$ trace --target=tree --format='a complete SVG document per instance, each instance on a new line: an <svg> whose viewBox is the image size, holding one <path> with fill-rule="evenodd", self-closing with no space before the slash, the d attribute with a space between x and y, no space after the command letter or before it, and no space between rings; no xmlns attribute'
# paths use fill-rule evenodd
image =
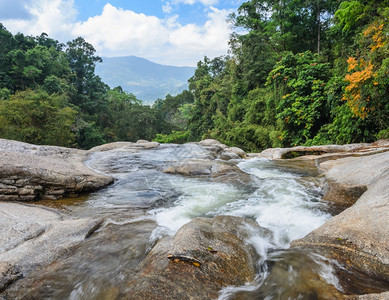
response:
<svg viewBox="0 0 389 300"><path fill-rule="evenodd" d="M94 77L95 65L98 62L102 62L101 58L97 56L94 56L95 50L93 46L85 41L82 37L79 37L69 42L68 41L66 51L67 57L69 64L71 70L74 74L73 82L79 95L84 95L89 92L88 87L88 80Z"/></svg>
<svg viewBox="0 0 389 300"><path fill-rule="evenodd" d="M347 61L348 65L348 73L344 76L347 83L343 96L343 100L347 102L352 113L356 116L362 119L368 118L374 120L378 130L386 130L389 126L387 115L389 108L387 97L389 93L389 57L389 46L388 37L389 29L385 21L386 18L379 18L373 22L362 32L360 45L362 46L358 57L349 57Z"/></svg>
<svg viewBox="0 0 389 300"><path fill-rule="evenodd" d="M277 118L283 121L285 130L285 137L291 145L296 145L304 143L313 138L322 126L328 122L327 116L328 112L325 110L327 97L326 98L325 87L329 77L329 64L321 62L318 56L308 51L294 55L291 53L287 55L277 63L274 69L269 73L268 84L273 85L274 89L281 89L284 91L282 96L277 103Z"/></svg>
<svg viewBox="0 0 389 300"><path fill-rule="evenodd" d="M67 106L67 100L64 96L58 95L49 95L45 92L41 91L36 92L28 90L11 95L9 100L4 100L0 101L0 135L2 138L11 139L37 144L45 144L69 147L74 145L75 139L75 135L72 129L76 119L77 112L73 109Z"/></svg>

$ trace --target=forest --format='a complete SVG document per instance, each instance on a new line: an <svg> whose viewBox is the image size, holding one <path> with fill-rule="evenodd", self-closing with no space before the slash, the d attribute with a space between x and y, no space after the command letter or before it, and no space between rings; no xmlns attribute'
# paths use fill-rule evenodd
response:
<svg viewBox="0 0 389 300"><path fill-rule="evenodd" d="M94 146L115 141L136 141L140 139L153 139L157 133L169 133L173 127L162 119L162 114L158 110L144 105L132 94L125 91L120 87L110 89L95 73L95 64L101 62L101 58L95 55L95 48L80 37L64 45L50 38L44 33L37 37L25 36L21 33L12 35L4 26L0 25L0 137L36 144L43 144L88 149Z"/></svg>
<svg viewBox="0 0 389 300"><path fill-rule="evenodd" d="M119 87L111 89L95 75L94 68L101 60L95 53L95 48L80 37L63 45L43 33L39 36L12 35L4 26L0 25L0 137L38 144L46 144L87 149L96 145L116 141L134 141L142 139L179 143L214 138L231 146L237 146L247 151L258 151L271 147L285 147L298 145L343 144L357 142L370 142L383 138L389 138L389 23L389 0L362 1L318 0L252 0L243 3L228 20L235 30L229 40L230 49L227 55L211 59L206 57L198 63L193 77L189 78L189 88L176 96L167 95L164 99L157 99L152 106L146 106L132 94Z"/></svg>

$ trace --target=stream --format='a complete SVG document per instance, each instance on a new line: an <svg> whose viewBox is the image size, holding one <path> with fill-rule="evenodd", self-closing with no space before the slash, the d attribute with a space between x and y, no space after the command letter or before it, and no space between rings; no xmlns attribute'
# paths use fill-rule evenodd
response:
<svg viewBox="0 0 389 300"><path fill-rule="evenodd" d="M209 160L216 159L213 150L195 144L175 145L166 144L153 149L139 151L123 148L94 153L86 163L89 167L99 172L113 176L116 180L114 184L103 190L84 197L57 201L54 205L75 217L102 217L105 221L100 228L64 258L34 272L11 288L9 292L9 298L52 299L118 299L131 294L131 287L128 283L138 265L157 241L165 235L173 235L180 227L196 217L211 217L219 215L229 215L250 218L272 233L266 237L250 231L250 238L247 242L253 245L261 258L257 263L258 273L254 282L241 287L227 287L220 291L219 299L323 299L335 290L341 290L331 261L316 253L289 247L293 240L301 238L331 218L331 209L321 199L322 193L316 179L302 173L281 168L273 162L263 158L239 159L228 161L250 175L248 181L223 179L215 180L206 176L186 177L162 172L166 167L188 159Z"/></svg>

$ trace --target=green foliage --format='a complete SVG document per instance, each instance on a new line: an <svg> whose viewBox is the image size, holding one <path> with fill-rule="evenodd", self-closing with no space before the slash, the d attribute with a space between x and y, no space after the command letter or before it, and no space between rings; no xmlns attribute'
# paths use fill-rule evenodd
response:
<svg viewBox="0 0 389 300"><path fill-rule="evenodd" d="M323 131L323 136L326 132L326 138L337 144L345 144L357 142L371 142L374 140L374 136L371 134L369 129L372 125L367 120L363 120L355 116L351 111L347 104L343 104L335 109L335 114L334 121L326 126Z"/></svg>
<svg viewBox="0 0 389 300"><path fill-rule="evenodd" d="M172 131L172 133L168 134L157 134L156 138L153 140L160 143L176 143L181 144L185 143L189 141L189 131Z"/></svg>
<svg viewBox="0 0 389 300"><path fill-rule="evenodd" d="M49 144L63 146L73 146L75 140L75 136L71 128L75 122L77 112L73 109L67 106L67 99L63 96L53 95L49 95L45 92L40 91L36 92L27 89L27 91L19 92L11 96L9 100L4 100L0 101L0 135L2 138L11 139L37 144Z"/></svg>
<svg viewBox="0 0 389 300"><path fill-rule="evenodd" d="M106 130L105 134L108 141L122 140L125 141L136 141L140 139L152 140L156 135L158 133L168 133L169 126L162 117L161 112L149 106L143 106L139 100L133 94L125 92L119 87L112 90L108 91L108 111L110 115L110 125L106 127L111 131Z"/></svg>
<svg viewBox="0 0 389 300"><path fill-rule="evenodd" d="M43 34L37 37L10 34L0 23L0 137L10 138L37 143L48 143L89 148L102 143L121 140L134 141L141 139L180 143L208 138L214 138L232 146L237 146L249 151L257 151L269 147L336 143L369 142L377 138L387 138L389 129L389 43L388 36L389 0L322 0L247 0L229 18L237 31L231 35L229 56L210 59L206 57L198 63L194 75L189 81L189 89L176 96L167 95L164 99L158 99L152 107L143 105L134 95L126 92L119 87L111 89L94 73L96 64L102 60L95 55L95 49L81 37L63 45Z"/></svg>
<svg viewBox="0 0 389 300"><path fill-rule="evenodd" d="M154 103L153 107L159 111L166 122L169 123L174 130L185 130L187 125L188 120L190 115L190 112L193 107L193 103L194 99L193 94L187 90L185 90L179 94L175 96L167 95L164 100L159 99Z"/></svg>
<svg viewBox="0 0 389 300"><path fill-rule="evenodd" d="M190 82L190 90L194 96L194 107L191 111L188 126L192 140L210 137L254 152L267 147L370 141L387 134L389 106L387 99L389 92L388 28L386 20L389 16L388 1L298 0L294 1L250 0L240 6L237 13L230 16L230 20L238 30L232 36L230 42L232 56L224 60L224 67L215 77L210 70L212 63L208 58L199 63L195 75ZM359 69L350 70L350 57L354 57ZM357 113L356 106L361 112Z"/></svg>
<svg viewBox="0 0 389 300"><path fill-rule="evenodd" d="M364 18L364 5L359 1L345 1L340 4L340 8L336 11L335 15L337 18L339 22L338 24L342 27L343 31L348 31L352 29L357 25L360 20Z"/></svg>
<svg viewBox="0 0 389 300"><path fill-rule="evenodd" d="M320 62L318 55L310 52L305 52L294 55L290 53L286 55L278 62L273 70L269 73L268 84L273 86L276 89L281 86L285 93L278 102L277 109L278 113L277 118L281 119L284 123L284 127L287 131L286 138L291 145L297 145L302 144L313 137L324 123L327 112L325 110L327 97L325 92L325 88L329 75L329 64Z"/></svg>
<svg viewBox="0 0 389 300"><path fill-rule="evenodd" d="M378 139L389 139L389 128L382 130L376 135L377 140Z"/></svg>
<svg viewBox="0 0 389 300"><path fill-rule="evenodd" d="M0 89L0 100L8 99L11 93L7 88L4 88Z"/></svg>
<svg viewBox="0 0 389 300"><path fill-rule="evenodd" d="M101 132L94 125L96 124L90 123L86 123L78 130L77 135L77 143L80 148L85 149L89 149L94 147L105 143L106 142L102 136Z"/></svg>
<svg viewBox="0 0 389 300"><path fill-rule="evenodd" d="M44 33L37 37L26 36L19 34L14 36L0 24L0 137L40 144L48 144L66 146L74 146L87 149L100 144L119 140L132 141L139 139L153 139L157 133L168 133L172 127L163 119L161 111L142 104L134 95L125 92L119 87L111 90L95 73L95 64L102 60L95 55L95 49L82 38L78 38L64 45L55 40L51 39ZM174 108L178 115L181 111L180 105L186 103L182 98ZM170 114L169 109L165 109L165 113ZM194 102L192 98L186 102Z"/></svg>

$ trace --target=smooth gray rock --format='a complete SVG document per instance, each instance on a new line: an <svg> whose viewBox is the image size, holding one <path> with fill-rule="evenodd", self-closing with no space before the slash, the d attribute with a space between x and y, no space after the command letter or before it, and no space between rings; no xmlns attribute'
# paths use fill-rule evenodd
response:
<svg viewBox="0 0 389 300"><path fill-rule="evenodd" d="M8 140L0 139L0 201L28 201L42 199L58 199L69 194L77 194L83 192L90 192L101 188L113 182L111 177L96 173L84 165L84 162L87 157L88 152L81 150L50 146L40 146Z"/></svg>
<svg viewBox="0 0 389 300"><path fill-rule="evenodd" d="M15 203L0 202L0 290L4 289L8 284L40 266L47 264L64 254L72 248L80 243L99 227L102 221L97 219L74 219L55 210L37 206L33 206Z"/></svg>
<svg viewBox="0 0 389 300"><path fill-rule="evenodd" d="M159 241L139 267L139 274L128 284L131 288L126 298L131 299L216 299L221 288L231 285L241 285L253 281L255 276L256 254L254 249L244 241L250 236L245 228L250 227L254 230L268 234L266 230L260 227L256 222L237 217L227 216L219 216L212 219L204 218L197 218L180 228L174 237L166 237Z"/></svg>
<svg viewBox="0 0 389 300"><path fill-rule="evenodd" d="M209 160L187 160L175 165L171 166L164 169L163 172L171 174L175 174L194 177L197 176L206 176L216 181L221 182L237 183L248 182L250 181L250 175L244 172L236 166L232 164L223 161Z"/></svg>
<svg viewBox="0 0 389 300"><path fill-rule="evenodd" d="M328 154L343 154L347 153L347 156L352 155L361 155L368 154L381 151L386 149L389 145L389 140L381 140L371 144L365 143L361 143L341 145L328 145L305 147L307 146L300 146L288 148L272 148L266 149L260 153L259 153L254 156L261 157L271 159L292 158L300 156L311 155L321 156L324 157Z"/></svg>
<svg viewBox="0 0 389 300"><path fill-rule="evenodd" d="M221 148L222 149L226 149L227 147L227 146L216 140L212 139L207 139L200 141L198 144L202 145L200 146L209 147L216 146Z"/></svg>
<svg viewBox="0 0 389 300"><path fill-rule="evenodd" d="M229 147L223 150L225 151L223 152L235 154L239 156L239 158L246 158L247 156L246 152L243 150L237 147Z"/></svg>
<svg viewBox="0 0 389 300"><path fill-rule="evenodd" d="M348 268L356 270L377 279L389 281L389 197L389 152L385 152L361 157L351 157L329 161L320 164L320 168L330 182L338 184L343 190L364 186L365 190L359 199L350 207L328 221L323 225L300 240L294 242L293 246L300 246L324 249ZM332 192L332 197L336 197L337 192Z"/></svg>

